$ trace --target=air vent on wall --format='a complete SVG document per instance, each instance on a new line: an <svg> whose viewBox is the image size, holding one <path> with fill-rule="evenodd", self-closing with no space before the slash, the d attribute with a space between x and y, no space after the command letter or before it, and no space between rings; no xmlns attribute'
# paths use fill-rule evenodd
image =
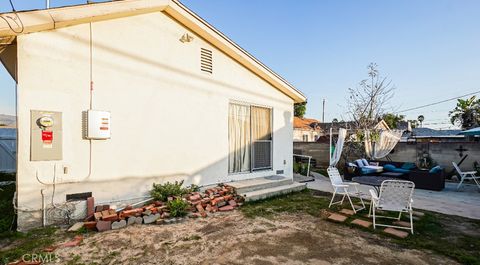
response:
<svg viewBox="0 0 480 265"><path fill-rule="evenodd" d="M212 56L212 51L207 49L201 48L201 71L203 71L212 74L213 67Z"/></svg>

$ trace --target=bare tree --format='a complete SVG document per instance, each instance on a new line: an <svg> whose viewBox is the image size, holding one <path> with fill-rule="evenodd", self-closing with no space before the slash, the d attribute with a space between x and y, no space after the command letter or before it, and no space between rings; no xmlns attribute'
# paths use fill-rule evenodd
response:
<svg viewBox="0 0 480 265"><path fill-rule="evenodd" d="M366 129L372 130L374 127L382 118L386 113L385 107L392 98L394 94L395 87L392 85L392 81L381 75L376 63L371 63L367 66L368 74L368 78L361 81L356 88L348 88L349 96L347 101L348 113L353 123L351 127L353 133L356 137L351 137L347 140L342 157L347 161L353 157L357 158L365 156L365 151L362 140ZM375 133L370 137L376 138Z"/></svg>
<svg viewBox="0 0 480 265"><path fill-rule="evenodd" d="M356 88L349 88L348 108L349 114L356 125L357 129L370 129L377 124L385 112L385 106L393 96L395 87L392 85L392 81L381 75L379 71L376 63L371 63L367 66L369 78L362 80Z"/></svg>

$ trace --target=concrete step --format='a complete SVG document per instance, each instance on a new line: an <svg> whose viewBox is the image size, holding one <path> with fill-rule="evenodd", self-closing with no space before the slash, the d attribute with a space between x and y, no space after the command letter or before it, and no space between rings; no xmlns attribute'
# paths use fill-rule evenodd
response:
<svg viewBox="0 0 480 265"><path fill-rule="evenodd" d="M232 182L227 184L235 188L236 192L241 195L245 193L254 191L259 190L275 187L292 184L293 183L292 179L281 176L267 176L269 177L264 177L244 180Z"/></svg>
<svg viewBox="0 0 480 265"><path fill-rule="evenodd" d="M241 194L245 199L245 201L253 201L260 200L279 195L286 194L297 191L300 191L306 188L306 184L304 183L293 183L285 185L272 187L259 190L252 191Z"/></svg>

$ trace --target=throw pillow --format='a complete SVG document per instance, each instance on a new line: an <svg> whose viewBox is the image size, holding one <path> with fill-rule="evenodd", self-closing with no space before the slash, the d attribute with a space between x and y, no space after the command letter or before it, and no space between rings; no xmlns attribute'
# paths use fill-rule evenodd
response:
<svg viewBox="0 0 480 265"><path fill-rule="evenodd" d="M432 169L430 169L429 173L436 174L436 173L440 173L443 169L439 166L437 166L433 167Z"/></svg>
<svg viewBox="0 0 480 265"><path fill-rule="evenodd" d="M358 166L359 167L361 168L364 167L363 163L361 159L357 159L356 161L355 159L355 162Z"/></svg>
<svg viewBox="0 0 480 265"><path fill-rule="evenodd" d="M367 160L365 159L361 159L362 162L364 166L368 166L369 164Z"/></svg>
<svg viewBox="0 0 480 265"><path fill-rule="evenodd" d="M387 164L383 166L384 170L386 171L395 172L393 171L397 168L393 165L391 164Z"/></svg>

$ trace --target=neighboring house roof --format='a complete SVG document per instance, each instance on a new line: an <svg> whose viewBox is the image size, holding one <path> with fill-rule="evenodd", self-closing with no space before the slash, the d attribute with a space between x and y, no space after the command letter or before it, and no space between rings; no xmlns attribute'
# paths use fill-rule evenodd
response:
<svg viewBox="0 0 480 265"><path fill-rule="evenodd" d="M315 119L304 118L294 117L294 120L293 125L294 129L309 130L321 130L321 128L319 126L319 121Z"/></svg>
<svg viewBox="0 0 480 265"><path fill-rule="evenodd" d="M352 121L338 121L340 122L335 122L319 123L319 126L323 129L321 130L327 131L331 128L335 129L333 130L340 128L344 128L348 130L349 129L354 128L356 123Z"/></svg>
<svg viewBox="0 0 480 265"><path fill-rule="evenodd" d="M391 129L386 122L383 119L375 125L374 129L379 130L386 130L390 131Z"/></svg>
<svg viewBox="0 0 480 265"><path fill-rule="evenodd" d="M11 43L16 35L49 30L86 23L155 12L163 12L179 22L187 28L201 37L242 65L294 100L297 103L306 102L306 97L292 85L234 42L186 7L177 0L125 0L63 7L43 10L23 11L21 12L0 14L4 19L0 20L0 44L5 45Z"/></svg>
<svg viewBox="0 0 480 265"><path fill-rule="evenodd" d="M412 129L414 137L419 138L430 138L428 137L435 138L462 138L465 136L457 134L461 132L461 130L437 130L429 128L414 128Z"/></svg>

